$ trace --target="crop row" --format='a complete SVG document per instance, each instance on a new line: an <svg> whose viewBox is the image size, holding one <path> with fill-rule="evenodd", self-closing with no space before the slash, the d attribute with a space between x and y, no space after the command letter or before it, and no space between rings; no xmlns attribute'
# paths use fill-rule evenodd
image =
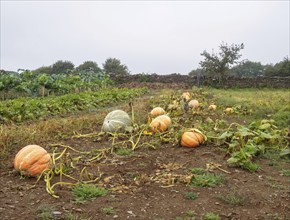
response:
<svg viewBox="0 0 290 220"><path fill-rule="evenodd" d="M137 88L133 89L124 88L120 89L104 89L97 92L86 92L75 94L69 94L61 96L52 96L40 98L23 98L25 97L0 102L0 123L4 123L15 122L17 123L29 120L33 120L51 116L59 115L67 113L80 111L85 110L94 110L98 108L103 107L116 102L132 99L132 98L143 94L147 92L147 88Z"/></svg>

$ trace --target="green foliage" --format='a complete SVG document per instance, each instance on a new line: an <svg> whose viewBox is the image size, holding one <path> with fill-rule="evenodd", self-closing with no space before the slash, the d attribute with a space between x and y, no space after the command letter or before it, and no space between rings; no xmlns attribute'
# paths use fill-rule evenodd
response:
<svg viewBox="0 0 290 220"><path fill-rule="evenodd" d="M265 68L265 76L274 76L285 77L289 77L290 75L290 61L288 57L285 57L282 62L277 63L274 65L266 65Z"/></svg>
<svg viewBox="0 0 290 220"><path fill-rule="evenodd" d="M132 154L132 150L131 149L123 148L117 148L116 153L117 155L124 156L128 156Z"/></svg>
<svg viewBox="0 0 290 220"><path fill-rule="evenodd" d="M79 111L84 110L91 110L99 108L103 106L124 100L132 99L132 98L145 93L148 90L144 88L129 89L126 88L122 89L107 89L101 90L97 92L87 92L76 94L69 94L61 96L51 96L43 98L20 98L12 100L8 100L0 102L0 123L13 122L21 122L29 120L33 120L49 116L58 115L66 113Z"/></svg>
<svg viewBox="0 0 290 220"><path fill-rule="evenodd" d="M194 175L192 178L191 183L193 186L204 187L211 187L219 185L223 183L224 181L223 176L220 175L207 172L206 171L201 173L200 171L197 172L201 174L195 174L196 172L196 170L193 170Z"/></svg>
<svg viewBox="0 0 290 220"><path fill-rule="evenodd" d="M228 73L230 68L233 64L237 63L237 60L241 57L240 50L244 49L244 44L234 44L230 45L222 43L219 47L220 51L219 53L213 53L211 54L206 51L200 54L205 57L203 61L200 62L200 65L204 71L208 73L208 74L217 75L220 83L222 83L225 79L225 77Z"/></svg>
<svg viewBox="0 0 290 220"><path fill-rule="evenodd" d="M280 171L283 176L285 176L290 177L290 170L288 169L283 169Z"/></svg>
<svg viewBox="0 0 290 220"><path fill-rule="evenodd" d="M222 201L226 203L234 206L243 205L246 199L238 193L235 191L231 191L233 192L230 192L225 195L219 196L218 198Z"/></svg>
<svg viewBox="0 0 290 220"><path fill-rule="evenodd" d="M109 191L104 188L100 187L96 187L95 185L89 184L80 184L78 185L72 189L72 192L77 201L83 201L92 198L103 196L107 195L108 192Z"/></svg>
<svg viewBox="0 0 290 220"><path fill-rule="evenodd" d="M111 207L107 207L109 208L103 208L102 211L104 214L109 215L115 214L115 210Z"/></svg>
<svg viewBox="0 0 290 220"><path fill-rule="evenodd" d="M118 59L114 58L108 58L103 65L103 68L106 73L112 75L118 76L122 76L129 75L129 72L127 66L123 64L120 63L122 62Z"/></svg>
<svg viewBox="0 0 290 220"><path fill-rule="evenodd" d="M264 66L259 62L254 62L250 61L246 60L248 61L243 61L243 62L233 67L230 71L231 75L237 76L240 77L256 77L264 74Z"/></svg>
<svg viewBox="0 0 290 220"><path fill-rule="evenodd" d="M206 173L206 170L202 168L192 168L191 171L193 174L201 175Z"/></svg>
<svg viewBox="0 0 290 220"><path fill-rule="evenodd" d="M205 214L203 218L205 220L220 220L221 219L218 214L215 214L211 212L209 212Z"/></svg>
<svg viewBox="0 0 290 220"><path fill-rule="evenodd" d="M79 65L76 69L76 72L85 71L91 71L95 73L101 72L102 71L98 66L96 62L90 61L85 61L84 63Z"/></svg>
<svg viewBox="0 0 290 220"><path fill-rule="evenodd" d="M264 154L267 150L275 154L283 152L281 150L289 149L288 142L286 138L287 130L279 130L275 125L273 120L263 120L252 122L248 127L240 125L232 126L233 124L223 133L219 137L220 140L224 140L228 147L228 151L232 156L226 161L230 164L236 165L242 168L253 172L258 170L259 166L253 163L251 159L260 154Z"/></svg>
<svg viewBox="0 0 290 220"><path fill-rule="evenodd" d="M184 196L186 199L190 200L194 200L198 198L198 197L197 193L193 192L186 192Z"/></svg>
<svg viewBox="0 0 290 220"><path fill-rule="evenodd" d="M73 63L69 61L64 61L60 60L56 62L52 65L52 69L51 74L62 74L72 72L70 71L74 70L74 65Z"/></svg>
<svg viewBox="0 0 290 220"><path fill-rule="evenodd" d="M54 217L52 213L53 213L54 209L54 207L46 204L44 204L40 206L37 209L38 217L43 220L49 220L54 219Z"/></svg>
<svg viewBox="0 0 290 220"><path fill-rule="evenodd" d="M33 72L40 74L46 74L51 75L52 73L52 66L43 66L41 67L40 67L32 71Z"/></svg>

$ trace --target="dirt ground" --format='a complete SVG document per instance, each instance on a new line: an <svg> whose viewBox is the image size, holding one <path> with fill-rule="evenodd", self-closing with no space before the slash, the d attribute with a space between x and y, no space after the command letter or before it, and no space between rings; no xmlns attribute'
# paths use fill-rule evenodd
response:
<svg viewBox="0 0 290 220"><path fill-rule="evenodd" d="M219 215L221 219L255 219L259 220L290 219L290 178L281 174L281 169L290 169L289 163L259 158L255 161L261 168L258 172L252 173L238 168L227 166L225 152L220 148L206 143L198 148L191 149L165 143L154 149L145 145L133 151L131 155L121 156L114 153L108 155L102 159L94 162L88 166L89 172L95 175L102 173L98 184L110 190L107 195L87 200L83 203L77 202L71 192L71 188L67 186L56 187L55 191L60 198L54 198L46 192L44 181L40 181L34 188L35 178L22 178L13 168L12 163L14 154L10 157L5 166L0 169L0 219L6 220L21 219L150 219L158 220L176 219L204 219L205 214L211 212ZM223 170L213 169L212 173L221 174L224 180L221 185L212 187L193 187L189 180L192 176L191 168L205 168L208 163L219 163ZM109 144L108 139L98 139L97 138L70 138L59 141L64 145L68 145L76 149L84 151L95 149L100 149ZM241 204L230 204L221 199L228 195L234 193L244 199ZM197 198L193 200L185 197L190 192L197 193ZM49 217L41 215L46 206L50 209ZM48 142L45 148L50 151ZM104 212L104 208L111 211ZM100 123L97 128L101 127Z"/></svg>

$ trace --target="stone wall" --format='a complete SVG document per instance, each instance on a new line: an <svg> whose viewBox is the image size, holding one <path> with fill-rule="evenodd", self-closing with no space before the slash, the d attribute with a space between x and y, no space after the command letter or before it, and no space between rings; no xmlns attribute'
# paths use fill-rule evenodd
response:
<svg viewBox="0 0 290 220"><path fill-rule="evenodd" d="M149 75L145 74L135 74L137 75L132 75L120 77L116 77L112 76L111 79L115 81L118 84L139 84L137 83L146 84L151 83L174 84L182 84L190 87L194 86L206 86L228 88L261 88L265 87L272 88L290 88L290 77L259 77L253 78L247 77L249 78L228 77L223 84L219 83L217 78L201 76L201 77L196 76L182 75L178 74L162 75L153 74Z"/></svg>

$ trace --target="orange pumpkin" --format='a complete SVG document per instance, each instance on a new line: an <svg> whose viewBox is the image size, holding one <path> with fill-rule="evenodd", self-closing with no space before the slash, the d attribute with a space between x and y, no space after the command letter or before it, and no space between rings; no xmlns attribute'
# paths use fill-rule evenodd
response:
<svg viewBox="0 0 290 220"><path fill-rule="evenodd" d="M190 93L189 92L186 92L182 93L182 98L186 100L187 102L190 98Z"/></svg>
<svg viewBox="0 0 290 220"><path fill-rule="evenodd" d="M155 107L155 109L154 107L150 113L151 116L153 117L157 117L157 116L165 114L165 110L163 108L159 107Z"/></svg>
<svg viewBox="0 0 290 220"><path fill-rule="evenodd" d="M171 123L171 120L169 116L165 115L161 115L159 116L152 120L152 121L149 126L150 126L150 127L153 132L157 132L158 131L162 132L166 131L168 127Z"/></svg>
<svg viewBox="0 0 290 220"><path fill-rule="evenodd" d="M191 100L188 104L189 107L195 109L199 107L199 102L196 100Z"/></svg>
<svg viewBox="0 0 290 220"><path fill-rule="evenodd" d="M184 132L181 137L181 143L180 141L181 146L186 147L193 148L198 146L204 142L206 138L199 130L195 129L191 129L191 130Z"/></svg>
<svg viewBox="0 0 290 220"><path fill-rule="evenodd" d="M20 150L16 155L14 161L14 168L21 173L26 176L36 176L40 174L44 171L50 169L52 165L52 160L50 154L43 148L37 145L28 145Z"/></svg>

